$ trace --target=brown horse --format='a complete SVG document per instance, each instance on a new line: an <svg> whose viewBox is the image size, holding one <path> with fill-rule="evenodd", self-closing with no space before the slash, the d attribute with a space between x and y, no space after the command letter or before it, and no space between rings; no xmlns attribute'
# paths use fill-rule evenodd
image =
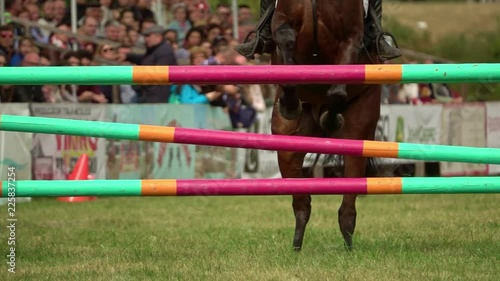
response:
<svg viewBox="0 0 500 281"><path fill-rule="evenodd" d="M299 65L326 64L338 65L379 63L376 48L363 48L362 42L364 31L364 14L363 1L339 0L280 0L277 4L272 20L273 37L276 47L272 57L272 64ZM380 112L381 85L356 85L279 85L273 110L272 129L273 134L344 138L351 139L374 140L376 127ZM292 204L296 222L293 249L301 250L305 231L311 212L311 195L294 195ZM356 195L344 195L338 214L339 227L349 250L352 246L352 237L356 223ZM297 178L304 177L302 166L306 154L291 152L277 152L280 171L283 178ZM345 156L343 177L366 177L367 158Z"/></svg>

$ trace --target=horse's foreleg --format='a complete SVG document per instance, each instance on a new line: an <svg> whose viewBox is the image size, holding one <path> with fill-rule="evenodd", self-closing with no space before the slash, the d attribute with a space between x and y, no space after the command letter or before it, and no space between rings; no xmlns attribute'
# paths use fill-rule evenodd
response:
<svg viewBox="0 0 500 281"><path fill-rule="evenodd" d="M320 119L320 124L323 129L329 132L334 132L342 128L344 123L344 119L342 114L347 104L347 93L345 84L334 84L328 89L327 94L329 105L326 111L321 114Z"/></svg>
<svg viewBox="0 0 500 281"><path fill-rule="evenodd" d="M342 115L343 111L347 108L348 95L345 84L333 84L327 92L328 103L329 103L327 111L323 112L320 118L320 124L323 129L329 132L334 132L342 128L344 123L344 119ZM344 43L342 47L343 52L336 60L338 65L347 65L357 61L358 53L358 49L353 45L354 40L349 40L348 42Z"/></svg>
<svg viewBox="0 0 500 281"><path fill-rule="evenodd" d="M280 113L285 119L294 120L298 118L302 112L302 107L296 91L296 85L286 84L288 85L280 85L283 92L279 99L278 108ZM295 64L293 58L293 52L296 42L296 35L294 29L289 24L285 23L278 28L275 33L275 41L280 51L283 58L283 63L286 65L291 65Z"/></svg>

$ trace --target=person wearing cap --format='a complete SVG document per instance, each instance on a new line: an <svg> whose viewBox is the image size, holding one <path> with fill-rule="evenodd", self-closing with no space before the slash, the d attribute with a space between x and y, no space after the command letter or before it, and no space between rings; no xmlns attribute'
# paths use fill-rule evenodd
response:
<svg viewBox="0 0 500 281"><path fill-rule="evenodd" d="M151 26L153 27L145 29L143 33L146 48L146 52L144 55L130 54L120 54L119 61L127 61L137 65L178 65L173 48L165 40L163 36L164 28L158 25ZM132 87L137 92L138 103L157 103L168 102L170 94L170 86L166 85L140 85Z"/></svg>

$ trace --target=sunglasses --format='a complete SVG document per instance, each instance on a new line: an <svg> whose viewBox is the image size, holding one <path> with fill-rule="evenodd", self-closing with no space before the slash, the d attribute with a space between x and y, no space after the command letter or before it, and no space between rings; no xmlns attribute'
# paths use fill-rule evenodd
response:
<svg viewBox="0 0 500 281"><path fill-rule="evenodd" d="M9 32L1 32L0 35L1 37L6 38L13 38L13 34Z"/></svg>

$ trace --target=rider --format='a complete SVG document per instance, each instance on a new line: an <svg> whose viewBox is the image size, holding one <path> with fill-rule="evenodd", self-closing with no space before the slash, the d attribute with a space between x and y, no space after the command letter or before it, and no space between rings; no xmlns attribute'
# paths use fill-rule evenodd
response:
<svg viewBox="0 0 500 281"><path fill-rule="evenodd" d="M257 27L259 37L254 38L250 41L235 46L235 50L249 59L253 59L255 54L271 53L273 51L272 47L273 43L271 28L271 16L275 6L274 4L275 0L260 0L260 14L261 18ZM384 60L390 60L401 56L400 50L396 47L391 46L385 39L383 35L386 35L392 37L392 35L383 32L381 27L382 9L381 0L369 0L368 14L365 20L365 31L364 42L368 48L369 47L376 43L377 38L379 38L378 51L379 57Z"/></svg>

